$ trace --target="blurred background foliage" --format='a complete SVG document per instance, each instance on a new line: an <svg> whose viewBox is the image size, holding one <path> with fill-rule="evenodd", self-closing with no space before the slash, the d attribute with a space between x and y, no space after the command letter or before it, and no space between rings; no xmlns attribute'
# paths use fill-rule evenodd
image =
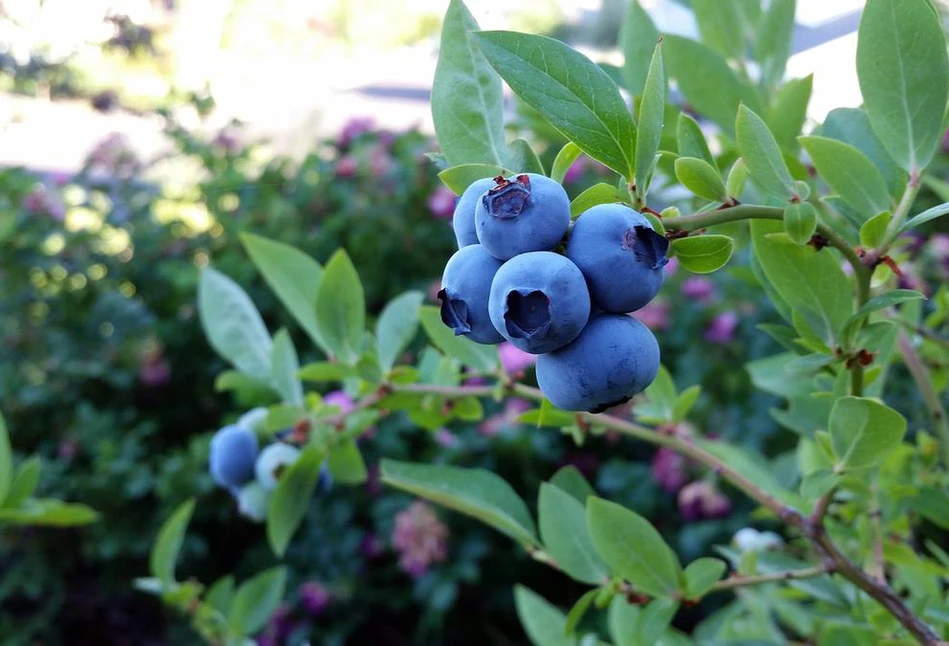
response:
<svg viewBox="0 0 949 646"><path fill-rule="evenodd" d="M76 530L0 530L0 645L197 644L187 626L129 585L143 570L156 529L180 502L193 494L200 498L180 569L207 582L231 571L243 576L273 564L260 527L241 518L205 472L211 432L264 399L215 391L214 378L225 367L205 342L194 308L198 268L210 262L247 288L271 329L290 323L239 245L245 230L298 246L322 263L339 247L347 249L364 281L371 313L405 289L420 288L431 296L454 243L450 222L454 196L440 185L428 157L435 142L417 128L393 130L375 126L371 118L353 118L332 135L306 139L304 157L277 154L237 121L220 119L213 96L203 88L206 43L221 44L222 57L321 60L366 46L435 48L442 7L428 2L173 1L130 3L140 9L102 21L109 3L0 1L0 89L11 94L87 99L94 109L143 113L156 120L173 148L148 160L123 136L107 136L88 153L84 167L63 172L8 166L0 170L0 401L19 456L39 452L45 465L42 494L90 504L103 515L100 523ZM339 488L313 501L306 525L288 555L292 593L260 639L261 644L518 644L524 641L510 602L510 582L517 580L566 605L581 591L534 563L509 541L473 521L420 506L371 479L363 489ZM572 438L516 424L517 402L490 409L487 420L429 432L398 416L382 422L364 446L370 465L381 457L490 468L531 497L541 481L565 464L577 465L601 493L648 516L688 561L749 523L749 507L674 455L611 437L579 447ZM755 325L776 320L742 257L711 277L687 276L672 264L662 295L637 315L655 331L678 387L703 386L693 422L776 456L788 448L788 435L768 415L779 398L753 391L749 373L736 367L777 350ZM570 32L557 2L520 2L507 17L511 28L614 43L617 2L606 2L602 19ZM949 277L949 237L944 233L920 242L905 279L931 292ZM514 107L513 127L536 143L548 166L561 142L525 110ZM582 158L565 178L571 197L601 179L603 168ZM405 566L414 539L432 532L447 539L445 552L422 555L422 566ZM949 200L949 183L929 184L933 203ZM530 364L511 359L509 370L530 372ZM702 605L685 613L695 621L709 610ZM949 156L942 157L939 175L949 175Z"/></svg>

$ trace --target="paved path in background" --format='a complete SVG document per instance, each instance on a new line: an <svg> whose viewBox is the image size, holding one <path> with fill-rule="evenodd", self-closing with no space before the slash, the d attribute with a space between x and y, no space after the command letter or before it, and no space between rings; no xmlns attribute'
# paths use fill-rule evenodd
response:
<svg viewBox="0 0 949 646"><path fill-rule="evenodd" d="M291 88L274 80L253 93L257 100L248 102L247 78L267 79L267 70L281 69L281 78L306 79L312 77L314 70L300 67L297 71L280 62L231 61L231 66L242 71L226 75L215 92L221 120L233 116L245 119L249 138L271 140L276 151L293 155L304 155L318 136L335 131L352 116L372 116L380 126L396 129L417 126L432 132L429 108L430 84L435 65L434 53L419 50L394 53L382 62L375 60L339 69L321 83L303 83ZM170 143L161 133L161 119L118 112L103 114L93 111L85 101L48 101L0 93L0 165L21 165L44 171L73 171L79 168L89 150L111 132L124 132L142 159L151 159L171 149ZM795 77L816 71L812 115L819 119L828 110L839 105L855 105L859 98L853 60L859 11L852 11L817 26L798 24L792 45L796 55L789 64L789 73ZM674 15L672 31L694 32L694 25Z"/></svg>

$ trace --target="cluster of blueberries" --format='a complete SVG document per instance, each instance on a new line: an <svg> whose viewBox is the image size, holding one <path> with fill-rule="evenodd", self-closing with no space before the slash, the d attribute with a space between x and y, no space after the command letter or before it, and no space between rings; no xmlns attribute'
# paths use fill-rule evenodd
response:
<svg viewBox="0 0 949 646"><path fill-rule="evenodd" d="M258 438L267 415L267 408L256 408L242 415L234 424L219 429L212 438L210 445L209 470L215 482L230 492L237 502L239 511L244 516L258 522L264 521L270 496L283 472L299 458L300 450L297 446L280 440L292 435L292 431L285 431L277 434L277 440L260 449ZM332 480L325 463L319 477L318 492L325 492L332 486Z"/></svg>
<svg viewBox="0 0 949 646"><path fill-rule="evenodd" d="M643 215L621 203L593 206L571 223L570 201L561 184L545 176L527 173L510 177L485 178L472 183L459 198L452 218L459 249L446 264L439 293L442 321L456 333L482 344L496 344L505 339L523 351L538 355L535 374L546 399L563 410L598 412L625 402L655 380L661 358L657 341L647 326L627 315L651 302L663 283L668 242Z"/></svg>

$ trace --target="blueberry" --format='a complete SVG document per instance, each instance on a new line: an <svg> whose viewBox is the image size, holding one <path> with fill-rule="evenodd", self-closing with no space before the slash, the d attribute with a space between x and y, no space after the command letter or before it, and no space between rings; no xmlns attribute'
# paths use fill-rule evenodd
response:
<svg viewBox="0 0 949 646"><path fill-rule="evenodd" d="M479 243L475 225L475 214L476 204L485 193L496 185L494 178L484 178L474 182L466 189L456 203L452 221L453 228L459 249L463 247Z"/></svg>
<svg viewBox="0 0 949 646"><path fill-rule="evenodd" d="M478 239L488 252L503 261L523 253L534 251L550 251L561 241L570 224L570 201L564 189L559 183L544 176L535 174L521 174L509 179L497 178L495 186L478 201L475 211L475 221Z"/></svg>
<svg viewBox="0 0 949 646"><path fill-rule="evenodd" d="M282 442L278 442L270 445L262 450L256 462L255 470L257 480L268 492L276 487L282 472L295 462L301 453L297 447Z"/></svg>
<svg viewBox="0 0 949 646"><path fill-rule="evenodd" d="M247 518L256 522L262 522L266 517L267 507L271 493L258 482L254 481L247 484L240 489L236 496L239 513Z"/></svg>
<svg viewBox="0 0 949 646"><path fill-rule="evenodd" d="M238 488L254 478L254 465L258 455L258 445L256 436L253 431L245 427L233 425L224 427L217 431L212 438L210 444L209 470L215 482L221 486L231 489Z"/></svg>
<svg viewBox="0 0 949 646"><path fill-rule="evenodd" d="M264 407L256 407L246 412L239 418L235 424L249 429L256 432L263 432L265 423L268 413L268 409Z"/></svg>
<svg viewBox="0 0 949 646"><path fill-rule="evenodd" d="M586 324L590 313L590 296L582 273L569 259L547 250L518 255L504 263L498 271L492 284L489 301L489 311L494 327L516 347L528 353L537 354L551 352L574 340Z"/></svg>
<svg viewBox="0 0 949 646"><path fill-rule="evenodd" d="M546 398L563 410L599 412L628 401L632 396L644 390L654 380L659 368L660 354L658 343L650 330L640 322L628 316L612 314L601 314L593 317L578 337L570 344L555 352L538 356L536 367L537 381Z"/></svg>
<svg viewBox="0 0 949 646"><path fill-rule="evenodd" d="M501 342L503 338L492 325L488 311L488 302L492 280L502 263L485 251L482 245L470 245L462 248L451 257L446 265L442 279L442 288L438 293L438 297L441 301L441 318L444 324L453 330L456 336L464 335L476 342L483 344L493 344Z"/></svg>
<svg viewBox="0 0 949 646"><path fill-rule="evenodd" d="M566 246L566 254L580 269L587 281L593 306L610 313L627 313L640 309L656 296L663 282L669 240L655 232L647 217L620 203L594 206L583 213L575 223Z"/></svg>

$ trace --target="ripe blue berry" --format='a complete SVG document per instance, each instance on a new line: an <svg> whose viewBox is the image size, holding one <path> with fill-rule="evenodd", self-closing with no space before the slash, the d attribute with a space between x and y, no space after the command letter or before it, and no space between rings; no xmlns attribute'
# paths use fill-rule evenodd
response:
<svg viewBox="0 0 949 646"><path fill-rule="evenodd" d="M299 459L300 451L297 447L282 442L278 442L270 445L262 450L256 462L255 470L257 481L268 491L275 489L282 472Z"/></svg>
<svg viewBox="0 0 949 646"><path fill-rule="evenodd" d="M539 356L536 365L537 381L545 396L556 406L565 410L599 412L623 403L646 388L654 380L659 368L660 354L658 343L650 330L640 322L628 316L602 313L593 317L574 342L555 352Z"/></svg>
<svg viewBox="0 0 949 646"><path fill-rule="evenodd" d="M239 488L254 477L254 465L258 455L258 445L256 436L253 431L243 426L231 425L222 428L215 433L210 443L209 470L215 482L221 486L231 489Z"/></svg>
<svg viewBox="0 0 949 646"><path fill-rule="evenodd" d="M239 418L235 424L249 429L256 432L263 432L266 419L268 415L268 409L264 407L256 407L246 412Z"/></svg>
<svg viewBox="0 0 949 646"><path fill-rule="evenodd" d="M479 244L475 223L475 213L476 205L487 191L496 185L494 178L485 178L473 182L462 194L456 204L452 221L453 228L459 249L469 245Z"/></svg>
<svg viewBox="0 0 949 646"><path fill-rule="evenodd" d="M321 469L317 486L317 494L326 494L332 489L333 483L333 478L325 462L321 468Z"/></svg>
<svg viewBox="0 0 949 646"><path fill-rule="evenodd" d="M569 259L548 250L521 254L505 262L498 271L492 284L489 301L489 311L494 327L515 346L529 353L538 354L551 352L573 341L586 324L590 313L590 296L582 273Z"/></svg>
<svg viewBox="0 0 949 646"><path fill-rule="evenodd" d="M481 197L475 208L475 223L479 241L490 254L502 260L507 260L519 254L534 251L550 251L561 241L570 224L570 201L564 189L558 182L539 174L521 174L509 179L498 178L494 187Z"/></svg>
<svg viewBox="0 0 949 646"><path fill-rule="evenodd" d="M609 313L628 313L643 307L658 293L664 278L664 267L667 263L668 240L656 232L645 216L622 204L608 204L593 207L582 214L575 223L566 246L566 254L580 269L587 281L593 306Z"/></svg>
<svg viewBox="0 0 949 646"><path fill-rule="evenodd" d="M442 288L438 293L438 297L441 301L441 318L444 324L453 330L456 336L464 335L475 342L483 344L497 344L504 339L492 325L488 311L488 302L492 281L502 263L484 250L483 245L470 245L462 248L451 257L446 265L442 279Z"/></svg>

